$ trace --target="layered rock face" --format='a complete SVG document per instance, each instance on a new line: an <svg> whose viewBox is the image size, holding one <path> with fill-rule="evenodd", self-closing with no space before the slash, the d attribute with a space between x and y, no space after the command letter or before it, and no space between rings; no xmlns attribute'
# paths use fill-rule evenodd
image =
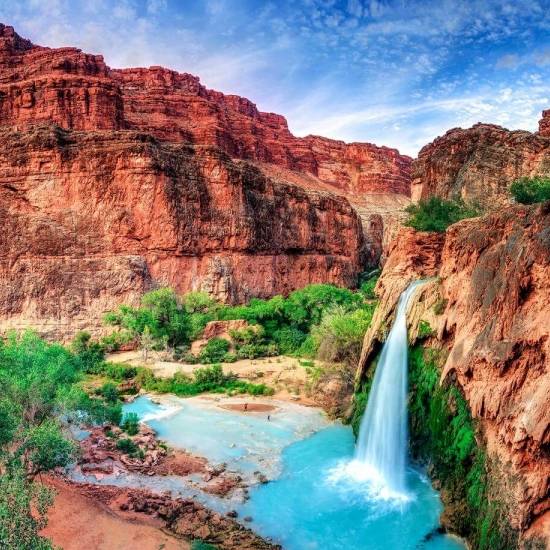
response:
<svg viewBox="0 0 550 550"><path fill-rule="evenodd" d="M547 311L550 300L550 203L530 207L514 206L484 217L460 222L450 227L444 236L403 231L393 248L377 287L381 300L381 306L366 337L358 377L362 376L383 340L385 327L390 323L398 297L411 280L433 275L439 275L420 288L408 311L411 340L415 341L420 320L426 320L435 331L434 344L445 348L449 353L442 372L442 379L454 379L464 395L474 418L478 420L488 456L494 465L493 475L501 489L497 497L505 502L505 508L510 525L523 534L523 538L537 537L550 542L550 318ZM445 304L444 311L439 311L435 304Z"/></svg>
<svg viewBox="0 0 550 550"><path fill-rule="evenodd" d="M414 200L435 195L445 198L462 197L465 201L477 203L490 209L506 206L512 202L508 189L513 180L523 176L550 175L550 124L549 111L544 111L539 133L532 133L524 131L510 131L496 125L478 124L469 129L452 129L422 149L413 164L412 175L412 195Z"/></svg>
<svg viewBox="0 0 550 550"><path fill-rule="evenodd" d="M550 110L547 110L543 111L541 120L539 122L539 134L548 137L550 137Z"/></svg>
<svg viewBox="0 0 550 550"><path fill-rule="evenodd" d="M361 193L388 193L410 194L410 169L412 158L399 154L397 150L366 143L350 144L318 137L297 138L290 133L286 120L281 115L260 112L252 102L247 99L206 89L195 76L162 68L112 70L105 65L102 56L85 54L76 48L52 49L36 46L18 36L12 28L0 24L0 125L16 125L47 121L55 123L66 129L90 130L113 129L130 129L146 132L162 140L216 146L232 157L269 163L318 176L321 180L345 191Z"/></svg>
<svg viewBox="0 0 550 550"><path fill-rule="evenodd" d="M98 328L101 313L123 301L133 303L146 289L165 283L181 291L201 288L228 302L287 292L314 281L353 286L360 271L377 263L388 237L382 204L400 196L397 209L409 200L411 159L391 149L370 144L350 144L318 137L295 138L281 115L260 112L250 100L205 89L197 77L161 68L111 70L100 55L88 55L75 48L46 49L19 37L11 27L0 24L0 141L4 145L0 153L0 209L4 230L0 251L2 327L34 325L55 337L67 337L78 327ZM348 198L371 206L361 211L363 225Z"/></svg>
<svg viewBox="0 0 550 550"><path fill-rule="evenodd" d="M0 150L0 217L4 231L0 244L0 267L3 283L0 288L0 310L3 327L32 324L57 337L80 327L96 327L103 312L123 301L134 302L143 291L156 284L167 284L182 292L201 288L224 300L235 301L287 292L312 282L326 282L352 286L361 267L362 235L360 221L346 199L271 180L247 162L234 162L216 148L161 143L148 136L132 132L96 133L71 132L48 126L23 132L5 129L0 134L5 147Z"/></svg>

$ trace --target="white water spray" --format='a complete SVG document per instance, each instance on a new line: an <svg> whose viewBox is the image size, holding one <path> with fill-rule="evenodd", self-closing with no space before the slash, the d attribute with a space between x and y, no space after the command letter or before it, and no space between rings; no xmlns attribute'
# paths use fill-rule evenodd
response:
<svg viewBox="0 0 550 550"><path fill-rule="evenodd" d="M407 451L407 389L408 349L406 315L407 305L412 294L423 281L415 281L403 292L399 299L395 320L381 353L370 392L367 407L361 423L354 464L356 472L376 485L375 489L381 496L396 497L406 496L405 474Z"/></svg>

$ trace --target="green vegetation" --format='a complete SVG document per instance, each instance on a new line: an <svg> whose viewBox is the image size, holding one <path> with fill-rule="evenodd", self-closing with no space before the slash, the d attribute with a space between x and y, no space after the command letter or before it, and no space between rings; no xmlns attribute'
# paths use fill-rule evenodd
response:
<svg viewBox="0 0 550 550"><path fill-rule="evenodd" d="M436 315L442 315L444 312L447 306L448 302L448 300L443 298L439 298L436 302L433 307L433 310Z"/></svg>
<svg viewBox="0 0 550 550"><path fill-rule="evenodd" d="M427 199L421 199L418 203L409 205L406 209L408 216L406 225L420 231L443 232L451 225L462 219L474 217L480 215L480 208L471 205L467 205L460 199L452 200L448 200L433 196Z"/></svg>
<svg viewBox="0 0 550 550"><path fill-rule="evenodd" d="M136 455L139 451L138 447L132 440L128 438L119 439L116 444L116 448L124 453L131 455Z"/></svg>
<svg viewBox="0 0 550 550"><path fill-rule="evenodd" d="M211 544L205 542L201 540L194 540L191 545L191 550L215 550L218 548L217 547Z"/></svg>
<svg viewBox="0 0 550 550"><path fill-rule="evenodd" d="M375 304L366 304L362 307L351 311L341 306L337 306L327 311L318 325L312 329L312 336L317 353L317 357L323 361L343 363L354 369L357 365L360 357L364 336L372 320L375 308Z"/></svg>
<svg viewBox="0 0 550 550"><path fill-rule="evenodd" d="M121 427L129 436L133 436L137 434L139 430L139 416L135 413L131 412L126 414L123 419L121 423Z"/></svg>
<svg viewBox="0 0 550 550"><path fill-rule="evenodd" d="M418 328L418 336L420 339L424 339L434 335L434 330L433 330L428 322L424 320L420 320Z"/></svg>
<svg viewBox="0 0 550 550"><path fill-rule="evenodd" d="M452 515L453 524L460 534L470 540L475 548L482 550L510 550L517 547L517 537L506 524L501 513L502 503L489 497L488 463L484 451L476 444L476 429L466 401L456 386L451 384L439 385L441 358L440 351L416 346L411 350L409 376L409 412L412 455L418 459L432 464L435 477L440 481L451 502L459 505L459 511Z"/></svg>
<svg viewBox="0 0 550 550"><path fill-rule="evenodd" d="M213 338L208 341L206 345L202 350L199 357L201 363L216 363L224 360L225 357L229 350L230 344L228 340L221 338Z"/></svg>
<svg viewBox="0 0 550 550"><path fill-rule="evenodd" d="M380 270L376 270L360 278L359 292L368 300L375 300L377 297L374 291L374 289L378 281L380 273Z"/></svg>
<svg viewBox="0 0 550 550"><path fill-rule="evenodd" d="M145 357L149 350L172 349L176 359L183 358L186 362L211 364L215 363L274 356L280 354L315 356L320 342L319 338L312 337L312 328L320 325L324 316L329 314L340 319L340 327L335 327L338 337L342 337L343 314L353 315L348 324L349 328L356 321L363 330L371 318L374 305L364 302L374 298L373 290L377 277L371 276L363 284L359 292L324 284L314 284L293 292L286 298L279 296L266 300L254 299L245 305L231 306L221 304L209 298L207 294L198 292L189 293L180 297L170 289L160 289L144 294L141 307L135 308L125 305L107 315L105 319L108 324L119 327L120 341L134 340L143 348ZM191 355L188 351L189 343L200 336L207 322L214 320L240 320L246 321L252 326L231 332L231 342L221 338L212 338L197 356ZM87 355L95 356L97 345L81 337L74 347L83 352L83 360ZM349 337L355 346L358 329L354 327L354 334ZM111 342L118 340L113 337L98 343L106 348L105 341Z"/></svg>
<svg viewBox="0 0 550 550"><path fill-rule="evenodd" d="M66 466L73 460L75 448L71 440L65 436L65 429L60 420L86 416L93 421L101 421L115 417L120 413L120 406L107 403L104 399L89 397L79 386L86 365L91 364L95 349L84 336L79 338L74 347L81 346L81 354L74 353L58 344L48 344L31 331L18 334L11 334L4 340L0 340L0 462L0 541L13 549L51 549L50 543L38 535L38 531L46 524L46 512L52 501L52 492L40 484L34 482L35 476L59 466Z"/></svg>
<svg viewBox="0 0 550 550"><path fill-rule="evenodd" d="M523 204L532 204L545 201L550 200L550 177L535 177L531 178L527 177L522 177L512 183L510 187L510 191L516 201Z"/></svg>

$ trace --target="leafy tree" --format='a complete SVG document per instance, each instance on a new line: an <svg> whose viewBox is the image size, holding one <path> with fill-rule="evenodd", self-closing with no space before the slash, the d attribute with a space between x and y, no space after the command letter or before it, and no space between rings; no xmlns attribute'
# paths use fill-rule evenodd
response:
<svg viewBox="0 0 550 550"><path fill-rule="evenodd" d="M201 362L206 363L214 363L222 361L225 355L229 351L230 343L225 339L216 337L210 339L207 343L205 347L201 350L200 357Z"/></svg>
<svg viewBox="0 0 550 550"><path fill-rule="evenodd" d="M47 511L53 502L53 492L41 484L28 481L24 472L17 468L11 468L0 475L0 547L15 550L53 550L52 543L37 533L47 525Z"/></svg>
<svg viewBox="0 0 550 550"><path fill-rule="evenodd" d="M359 361L364 337L373 317L375 306L363 307L349 312L341 306L337 306L325 313L320 324L311 331L318 350L317 357L322 360L332 362L341 362L354 369Z"/></svg>
<svg viewBox="0 0 550 550"><path fill-rule="evenodd" d="M168 288L162 288L146 293L142 299L142 307L136 308L125 305L120 306L118 310L107 314L104 319L107 324L121 327L148 349L152 339L160 348L168 345L172 347L188 342L191 328L189 315L174 291Z"/></svg>
<svg viewBox="0 0 550 550"><path fill-rule="evenodd" d="M426 199L421 199L418 203L409 205L406 209L408 216L406 225L420 231L443 232L451 225L465 218L477 217L480 213L480 209L470 205L466 205L461 199L451 200L443 199L439 197L433 196Z"/></svg>
<svg viewBox="0 0 550 550"><path fill-rule="evenodd" d="M523 177L513 182L510 187L510 191L517 202L524 204L532 204L545 201L550 199L550 177L532 177L534 178Z"/></svg>
<svg viewBox="0 0 550 550"><path fill-rule="evenodd" d="M119 398L119 393L116 385L112 382L105 382L99 390L99 394L102 395L106 402L112 405L118 402Z"/></svg>

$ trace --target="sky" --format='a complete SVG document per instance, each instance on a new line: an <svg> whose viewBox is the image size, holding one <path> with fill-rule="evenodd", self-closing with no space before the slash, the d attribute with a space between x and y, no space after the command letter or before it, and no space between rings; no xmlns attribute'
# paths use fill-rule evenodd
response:
<svg viewBox="0 0 550 550"><path fill-rule="evenodd" d="M414 157L421 147L453 127L468 127L480 121L498 124L511 129L536 130L541 111L550 108L550 0L272 0L0 0L0 22L14 26L19 34L38 44L55 47L76 46L89 53L101 53L112 68L159 65L198 75L207 87L249 98L262 110L285 115L295 135L315 134L348 141L367 141L396 148Z"/></svg>

